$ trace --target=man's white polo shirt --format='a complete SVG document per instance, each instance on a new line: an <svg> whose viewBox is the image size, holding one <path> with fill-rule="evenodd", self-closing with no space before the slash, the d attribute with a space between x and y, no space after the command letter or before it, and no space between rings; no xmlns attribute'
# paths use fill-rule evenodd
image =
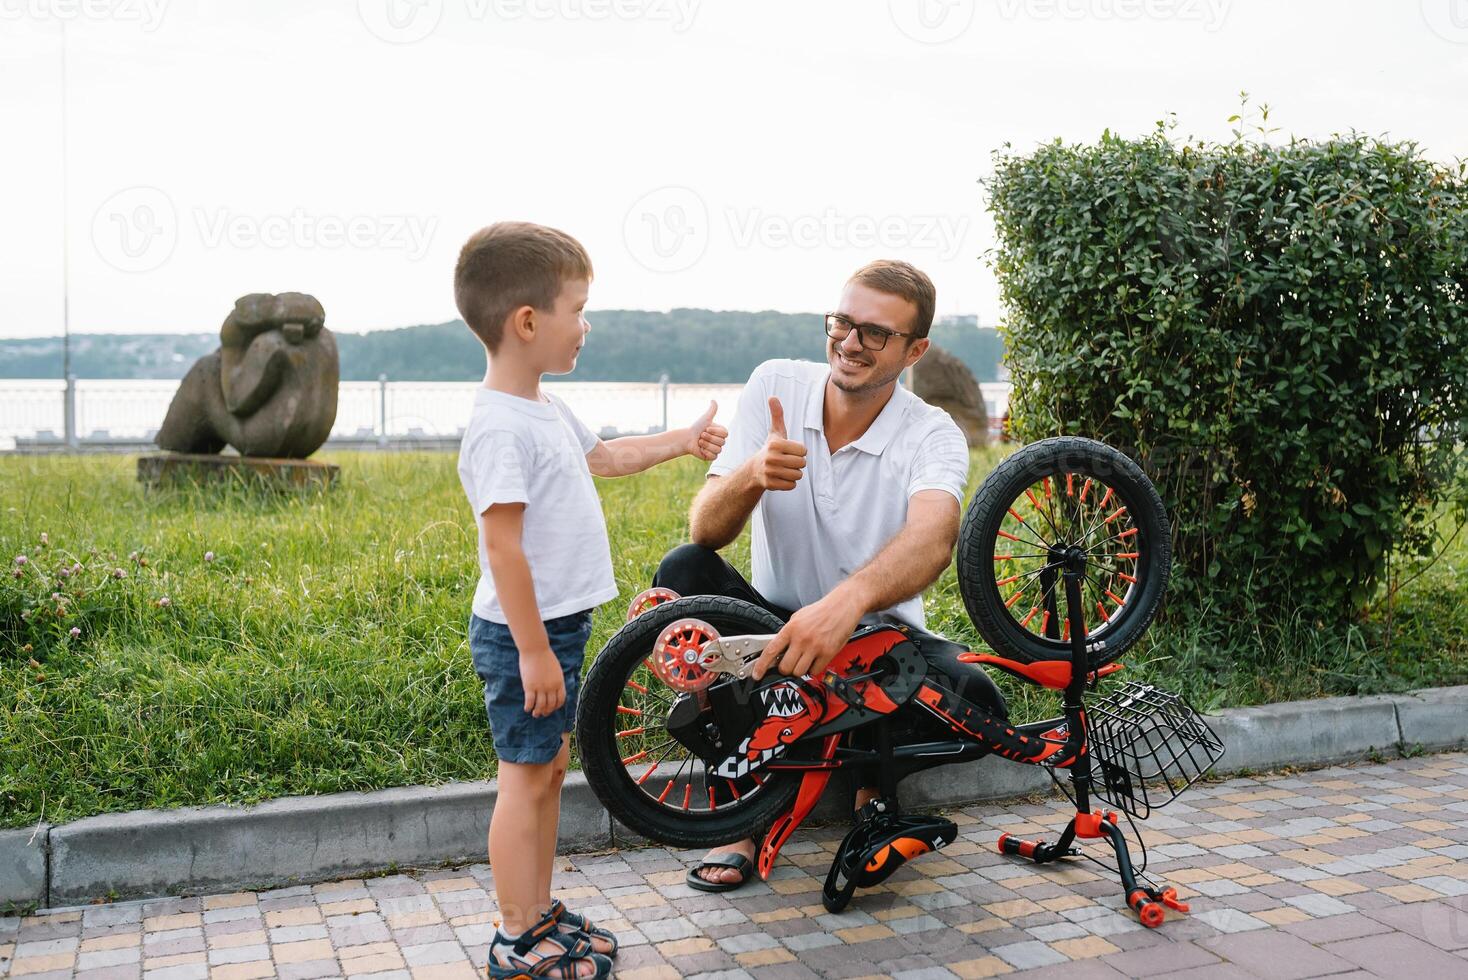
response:
<svg viewBox="0 0 1468 980"><path fill-rule="evenodd" d="M767 440L770 430L769 397L781 399L789 440L803 442L807 450L806 468L793 491L765 491L752 516L752 585L766 600L794 610L815 602L869 562L905 524L909 497L923 490L943 490L953 495L962 507L969 462L966 438L950 416L898 385L887 405L860 438L831 454L824 434L823 413L828 365L783 359L765 362L755 369L742 392L726 445L709 469L709 476L726 476L755 454ZM920 594L864 619L868 623L890 616L919 628L926 623Z"/></svg>

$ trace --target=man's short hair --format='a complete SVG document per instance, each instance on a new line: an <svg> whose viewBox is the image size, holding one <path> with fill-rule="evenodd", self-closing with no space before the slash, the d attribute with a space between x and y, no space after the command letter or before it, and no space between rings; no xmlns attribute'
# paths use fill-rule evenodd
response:
<svg viewBox="0 0 1468 980"><path fill-rule="evenodd" d="M455 270L454 289L456 305L466 324L492 354L502 342L504 323L512 311L526 305L545 311L552 310L566 280L593 278L592 263L584 247L573 237L556 229L525 222L499 222L474 233L462 247Z"/></svg>
<svg viewBox="0 0 1468 980"><path fill-rule="evenodd" d="M936 289L928 276L911 264L898 260L876 260L864 266L851 276L849 282L859 283L884 293L898 296L914 304L916 313L910 330L913 336L907 340L908 345L918 339L927 337L934 318L936 303Z"/></svg>

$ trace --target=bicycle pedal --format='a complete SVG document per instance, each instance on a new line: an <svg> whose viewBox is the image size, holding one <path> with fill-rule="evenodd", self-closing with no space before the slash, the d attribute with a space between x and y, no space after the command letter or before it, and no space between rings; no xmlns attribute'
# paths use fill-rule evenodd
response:
<svg viewBox="0 0 1468 980"><path fill-rule="evenodd" d="M1169 886L1162 889L1154 897L1168 907L1185 914L1190 911L1190 905L1178 898L1175 888Z"/></svg>

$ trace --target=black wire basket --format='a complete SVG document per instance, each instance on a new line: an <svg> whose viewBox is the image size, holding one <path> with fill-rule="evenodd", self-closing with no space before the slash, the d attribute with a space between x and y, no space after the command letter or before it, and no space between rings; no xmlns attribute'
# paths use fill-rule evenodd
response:
<svg viewBox="0 0 1468 980"><path fill-rule="evenodd" d="M1199 714L1178 695L1147 685L1129 682L1087 704L1088 740L1094 794L1139 819L1146 819L1152 809L1168 804L1210 770L1224 754L1224 745Z"/></svg>

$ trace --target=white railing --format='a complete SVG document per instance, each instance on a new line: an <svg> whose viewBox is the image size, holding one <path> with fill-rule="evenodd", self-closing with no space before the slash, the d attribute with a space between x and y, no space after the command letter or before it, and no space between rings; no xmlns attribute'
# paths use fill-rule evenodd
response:
<svg viewBox="0 0 1468 980"><path fill-rule="evenodd" d="M338 411L331 438L390 441L452 438L458 434L469 415L477 382L416 382L384 380L340 383ZM710 400L718 401L720 421L732 418L742 384L667 384L636 382L547 382L545 388L563 399L590 428L601 433L637 433L686 424L701 415ZM180 382L171 380L75 380L72 389L76 441L79 445L150 441L160 425ZM66 436L67 385L59 380L0 380L0 450L14 449L17 439L63 442ZM981 386L994 430L1007 407L1009 384L987 382Z"/></svg>

